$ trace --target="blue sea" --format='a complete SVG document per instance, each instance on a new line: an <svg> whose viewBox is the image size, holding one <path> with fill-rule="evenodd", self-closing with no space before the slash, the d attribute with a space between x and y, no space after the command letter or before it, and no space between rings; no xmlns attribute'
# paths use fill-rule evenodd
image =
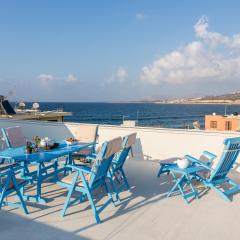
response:
<svg viewBox="0 0 240 240"><path fill-rule="evenodd" d="M224 114L225 110L225 105L198 105L200 104L192 105L163 104L143 103L91 103L47 102L43 102L39 104L41 110L51 110L59 108L63 108L64 111L69 111L73 113L73 115L65 118L65 121L74 122L107 124L118 125L122 123L123 119L130 120L138 120L138 125L143 126L151 126L173 128L183 128L192 127L193 121L199 121L201 126L204 127L204 116L207 114L211 114L214 112L218 114ZM227 105L227 113L230 114L233 112L240 112L240 105ZM27 107L31 107L31 103L27 103Z"/></svg>

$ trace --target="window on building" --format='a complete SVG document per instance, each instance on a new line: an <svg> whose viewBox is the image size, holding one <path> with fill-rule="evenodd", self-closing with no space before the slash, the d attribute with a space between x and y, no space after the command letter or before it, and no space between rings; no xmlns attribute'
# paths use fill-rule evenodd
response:
<svg viewBox="0 0 240 240"><path fill-rule="evenodd" d="M232 122L230 121L226 121L225 124L225 130L232 130Z"/></svg>
<svg viewBox="0 0 240 240"><path fill-rule="evenodd" d="M217 121L211 121L210 124L210 128L215 129L217 128Z"/></svg>

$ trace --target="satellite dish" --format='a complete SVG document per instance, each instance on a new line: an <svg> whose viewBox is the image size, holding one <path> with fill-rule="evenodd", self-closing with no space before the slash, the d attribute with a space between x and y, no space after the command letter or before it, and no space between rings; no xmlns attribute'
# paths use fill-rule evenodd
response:
<svg viewBox="0 0 240 240"><path fill-rule="evenodd" d="M22 101L18 103L18 106L20 109L24 109L26 106L26 104Z"/></svg>
<svg viewBox="0 0 240 240"><path fill-rule="evenodd" d="M34 104L33 102L32 108L36 110L39 109L40 105L39 107L39 103L35 102Z"/></svg>

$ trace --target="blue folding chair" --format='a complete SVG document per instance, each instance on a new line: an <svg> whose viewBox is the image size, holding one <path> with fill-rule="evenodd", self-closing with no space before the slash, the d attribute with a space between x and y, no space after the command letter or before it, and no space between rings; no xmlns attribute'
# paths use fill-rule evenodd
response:
<svg viewBox="0 0 240 240"><path fill-rule="evenodd" d="M238 157L240 150L240 137L236 137L238 138L228 138L224 140L224 149L219 161L216 166L217 167L211 167L208 165L189 155L186 155L185 158L191 161L193 164L198 165L205 168L205 169L209 170L209 177L203 177L197 173L196 172L195 177L202 181L206 187L214 189L221 197L227 201L231 201L230 196L231 195L239 191L240 189L240 185L239 185L227 177L227 176L232 168ZM231 188L229 188L226 190L220 190L222 189L224 184L229 184Z"/></svg>
<svg viewBox="0 0 240 240"><path fill-rule="evenodd" d="M92 145L84 149L79 151L80 152L75 152L73 155L73 162L74 162L76 157L76 159L85 159L87 156L92 155L96 153L96 144L97 146L99 136L98 133L99 126L97 125L92 125L88 127L89 129L87 130L91 137L87 139L80 139L81 142L86 142L93 143Z"/></svg>
<svg viewBox="0 0 240 240"><path fill-rule="evenodd" d="M8 148L8 144L5 137L4 138L3 132L0 131L0 208L4 205L11 205L15 207L19 207L19 206L23 209L26 214L28 213L25 203L23 199L22 191L23 193L23 187L29 182L22 179L16 178L16 175L18 175L22 168L9 157L1 156L1 152L7 149ZM11 194L13 194L15 191L17 195L20 200L20 204L7 201L7 197Z"/></svg>
<svg viewBox="0 0 240 240"><path fill-rule="evenodd" d="M68 194L66 198L64 206L60 215L64 216L67 209L74 201L70 202L70 199L73 192L76 191L81 193L80 202L81 202L87 197L89 201L95 218L97 223L101 223L99 215L111 202L114 206L114 202L109 188L107 184L107 175L113 159L115 154L121 150L122 146L122 141L121 136L110 141L103 143L102 147L98 154L96 159L91 167L71 165L67 165L68 168L72 169L73 172L67 176L62 178L58 183L62 186L67 187L69 190ZM104 186L108 196L108 199L98 210L94 202L92 192L97 188L102 187L100 186Z"/></svg>
<svg viewBox="0 0 240 240"><path fill-rule="evenodd" d="M24 136L23 131L22 133L22 128L18 126L13 126L15 127L2 128L2 131L3 137L5 140L6 144L9 149L12 149L20 147L25 147L27 142L27 140ZM23 175L25 176L30 174L29 170L26 164L24 163L23 162L24 166Z"/></svg>
<svg viewBox="0 0 240 240"><path fill-rule="evenodd" d="M18 126L14 126L14 127L3 128L2 131L3 137L4 137L8 148L13 149L20 147L25 147L27 142L27 140L23 133L22 128ZM22 177L24 177L27 179L31 180L32 183L36 173L36 171L30 172L28 167L29 163L23 162L22 163L23 167L24 166L22 173ZM43 162L39 164L41 168L44 169L42 173L47 174L47 170L46 170L44 162ZM57 161L55 161L53 165L56 171L57 165Z"/></svg>
<svg viewBox="0 0 240 240"><path fill-rule="evenodd" d="M114 176L118 183L121 183L122 178L124 182L122 186L119 189L114 183L113 190L115 191L117 199L120 200L118 195L124 187L125 188L129 190L130 190L130 187L125 173L123 167L126 160L128 156L130 151L132 151L132 147L135 143L136 141L136 137L137 133L133 133L129 135L128 135L123 138L123 143L121 151L117 153L116 157L113 159L111 167L109 171L110 178L113 180L110 182L114 182L113 181Z"/></svg>
<svg viewBox="0 0 240 240"><path fill-rule="evenodd" d="M0 209L1 209L3 205L7 205L15 207L21 207L23 211L28 215L28 211L24 202L21 189L27 185L28 181L21 179L17 179L16 176L18 174L22 167L17 165L16 163L3 163L5 164L0 164ZM7 201L7 197L15 192L20 201L20 204Z"/></svg>

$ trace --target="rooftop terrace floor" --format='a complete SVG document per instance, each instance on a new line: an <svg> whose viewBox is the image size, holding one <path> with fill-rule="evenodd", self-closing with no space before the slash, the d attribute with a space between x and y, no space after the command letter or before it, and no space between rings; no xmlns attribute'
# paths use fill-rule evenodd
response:
<svg viewBox="0 0 240 240"><path fill-rule="evenodd" d="M104 210L100 216L103 224L96 224L90 208L88 201L68 208L66 217L62 218L60 214L67 193L66 189L62 188L57 185L50 182L46 182L43 187L44 197L48 197L49 201L46 205L27 202L30 215L24 215L20 209L14 209L5 207L0 212L0 239L8 240L11 239L57 239L55 240L67 239L145 239L240 239L240 230L239 226L240 214L240 194L236 194L231 203L225 201L221 198L212 190L206 192L200 199L192 201L188 206L180 196L166 198L166 193L173 184L170 176L162 176L160 179L156 177L159 165L153 161L129 160L126 164L126 171L128 176L129 182L132 187L131 192L126 191L121 193L122 203L115 208L110 205ZM102 203L105 198L101 198L101 192L96 192L96 196L98 200L98 206ZM237 174L233 173L232 177L239 182Z"/></svg>

